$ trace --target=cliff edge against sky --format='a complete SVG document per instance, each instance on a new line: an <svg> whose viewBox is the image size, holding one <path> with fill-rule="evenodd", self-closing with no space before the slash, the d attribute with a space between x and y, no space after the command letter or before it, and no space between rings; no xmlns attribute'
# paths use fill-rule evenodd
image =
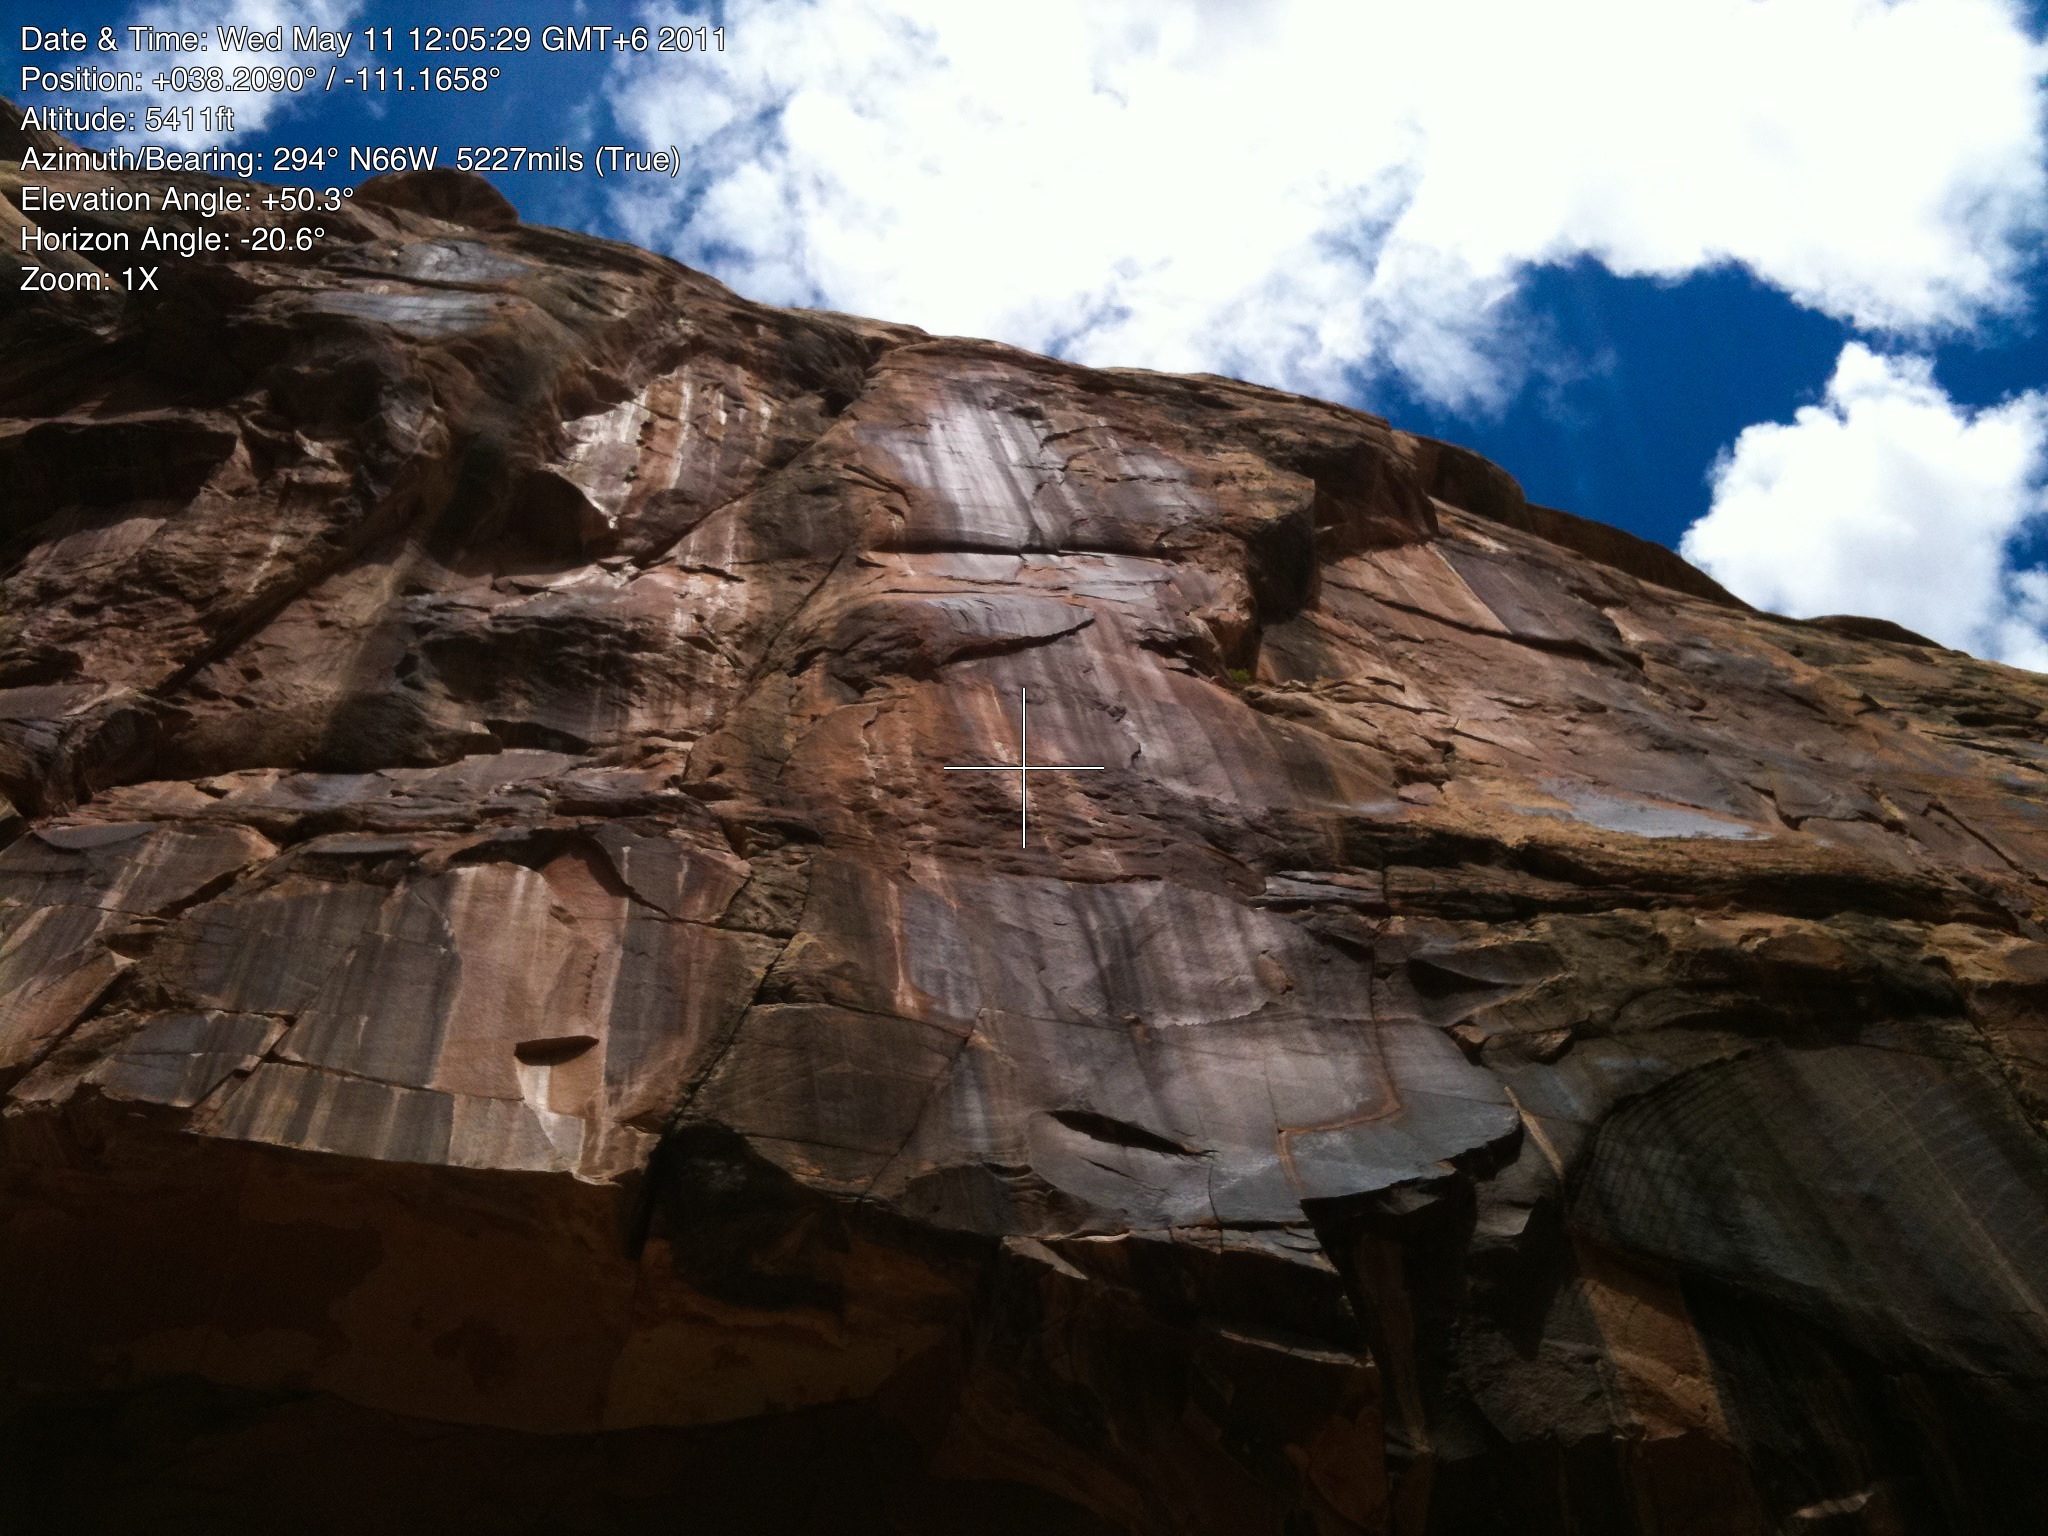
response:
<svg viewBox="0 0 2048 1536"><path fill-rule="evenodd" d="M692 1530L806 1532L2005 1532L2048 1520L2048 1040L2048 683L1866 620L1790 621L1747 609L1662 548L1527 502L1503 470L1364 414L1223 379L1098 370L862 319L761 307L650 253L523 224L483 182L430 173L366 184L318 256L173 262L157 292L0 293L0 1471L0 1510L89 1529ZM1026 689L1032 762L1100 769L1032 774L1023 840L1017 775L945 769L1016 762Z"/></svg>

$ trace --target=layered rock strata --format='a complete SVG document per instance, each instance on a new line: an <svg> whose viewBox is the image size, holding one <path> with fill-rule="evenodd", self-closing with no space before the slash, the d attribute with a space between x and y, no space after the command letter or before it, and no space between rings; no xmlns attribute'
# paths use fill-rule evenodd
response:
<svg viewBox="0 0 2048 1536"><path fill-rule="evenodd" d="M156 293L23 296L0 284L0 1315L3 1511L59 1529L1227 1532L2020 1532L2048 1520L2048 931L2048 683L1863 621L1794 622L1748 610L1663 549L1527 502L1502 470L1367 415L1223 379L1095 370L874 321L761 307L647 252L524 224L481 182L407 175L365 185L316 256L179 264ZM1016 777L944 769L1015 760L1026 689L1033 760L1102 770L1033 776L1023 845Z"/></svg>

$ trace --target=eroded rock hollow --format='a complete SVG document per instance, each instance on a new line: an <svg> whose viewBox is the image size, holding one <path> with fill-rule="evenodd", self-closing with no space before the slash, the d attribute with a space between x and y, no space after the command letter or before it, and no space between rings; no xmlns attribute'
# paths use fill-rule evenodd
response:
<svg viewBox="0 0 2048 1536"><path fill-rule="evenodd" d="M481 182L405 175L366 185L315 257L173 263L157 293L1 296L0 420L0 1510L14 1529L1128 1533L2025 1532L2048 1523L2047 683L1868 620L1794 622L1748 610L1668 552L1526 500L1501 469L1361 413L1219 378L1099 371L863 319L762 307L653 254L524 224ZM1022 842L1018 776L945 768L1016 761L1026 689L1032 761L1101 771L1032 774Z"/></svg>

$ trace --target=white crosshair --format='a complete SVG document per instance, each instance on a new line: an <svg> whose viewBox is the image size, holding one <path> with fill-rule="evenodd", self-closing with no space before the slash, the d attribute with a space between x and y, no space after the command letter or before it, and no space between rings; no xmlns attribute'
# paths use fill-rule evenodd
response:
<svg viewBox="0 0 2048 1536"><path fill-rule="evenodd" d="M1029 762L1028 715L1028 689L1020 687L1020 760L1018 764L946 765L944 772L986 772L1017 773L1019 781L1020 817L1020 847L1028 847L1028 775L1034 772L1076 772L1105 771L1103 765L1063 765L1033 764Z"/></svg>

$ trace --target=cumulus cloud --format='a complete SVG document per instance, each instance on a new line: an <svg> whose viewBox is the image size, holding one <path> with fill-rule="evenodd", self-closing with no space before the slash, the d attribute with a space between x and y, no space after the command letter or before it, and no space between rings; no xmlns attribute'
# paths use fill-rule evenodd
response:
<svg viewBox="0 0 2048 1536"><path fill-rule="evenodd" d="M1974 410L1956 403L1939 387L1925 358L1883 356L1855 342L1843 348L1821 403L1798 409L1792 421L1747 427L1712 471L1713 505L1682 540L1681 552L1752 604L1799 617L1848 612L1883 616L1950 645L2048 671L2048 572L2012 568L2013 544L2036 527L2045 507L2043 476L2048 467L2048 396L2030 392L1994 407Z"/></svg>
<svg viewBox="0 0 2048 1536"><path fill-rule="evenodd" d="M637 139L682 148L695 175L689 190L624 193L625 232L713 270L757 298L847 308L1111 364L1225 371L1324 393L1346 393L1358 373L1390 372L1453 408L1499 403L1533 361L1512 300L1530 265L1593 257L1618 273L1674 278L1728 262L1852 326L1913 337L1958 330L2019 304L2018 269L2043 216L2041 53L2006 0L1329 0L1045 0L1027 9L952 0L726 0L726 53L631 58L613 81L613 113Z"/></svg>
<svg viewBox="0 0 2048 1536"><path fill-rule="evenodd" d="M285 50L278 54L224 55L216 51L196 56L144 56L147 75L156 67L187 63L222 65L238 62L285 66L318 62L324 71L332 56L295 53L290 47L294 27L310 27L333 31L346 30L361 9L362 0L155 0L136 7L118 24L117 35L126 46L129 25L149 25L165 31L201 32L214 44L218 27L242 27L264 32L283 25ZM235 132L211 132L195 122L193 129L151 135L152 140L194 146L218 143L262 129L300 100L291 92L251 92L230 97L150 92L150 100L163 105L196 106L217 100L228 101L234 108Z"/></svg>

